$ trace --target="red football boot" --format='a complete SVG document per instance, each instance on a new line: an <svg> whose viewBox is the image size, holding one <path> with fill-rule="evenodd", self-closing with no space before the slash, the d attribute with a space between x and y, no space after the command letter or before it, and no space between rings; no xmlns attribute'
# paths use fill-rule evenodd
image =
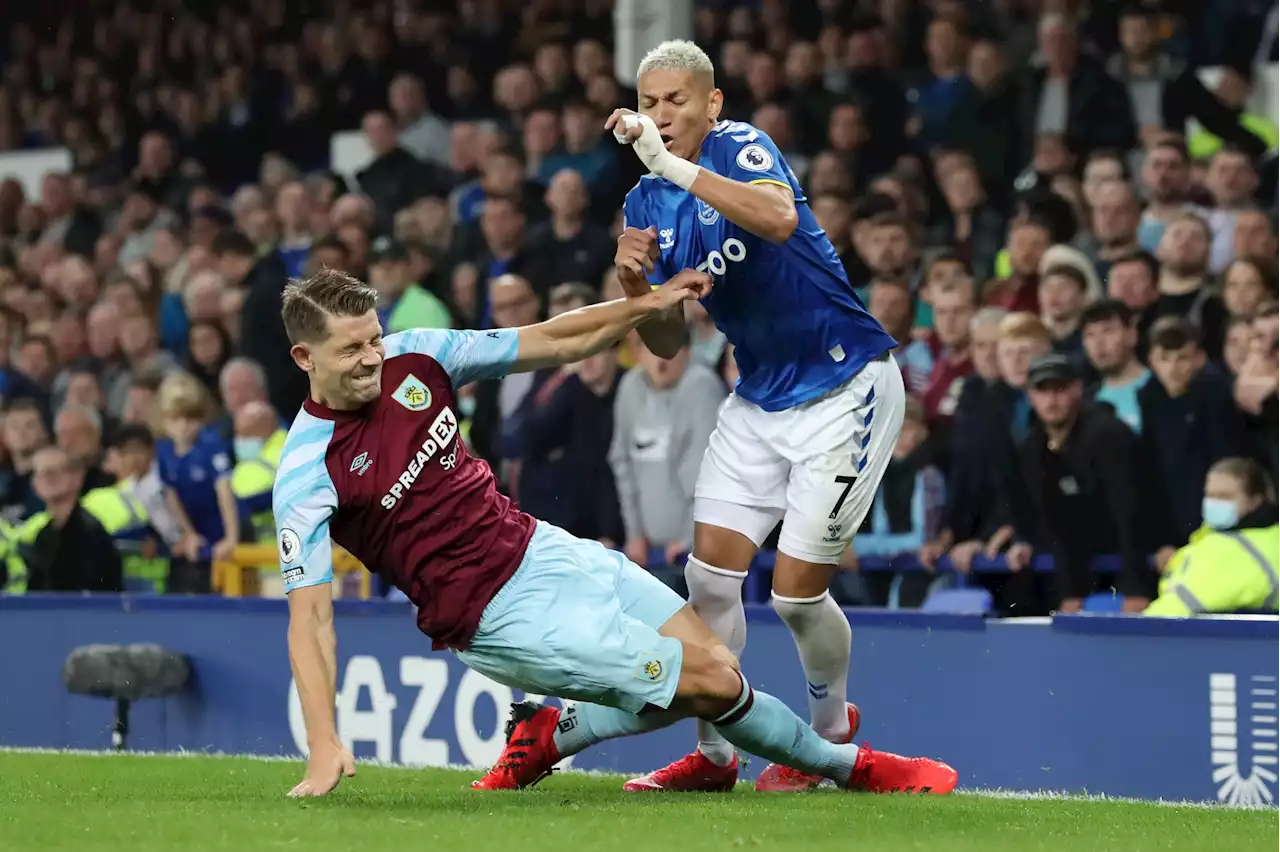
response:
<svg viewBox="0 0 1280 852"><path fill-rule="evenodd" d="M847 783L842 785L848 789L879 793L899 793L944 795L953 791L958 781L958 773L948 764L928 758L910 758L887 752L876 752L864 743L859 750L854 769Z"/></svg>
<svg viewBox="0 0 1280 852"><path fill-rule="evenodd" d="M771 763L763 771L757 780L755 788L757 792L801 792L811 790L819 786L824 780L823 776L809 774L780 764ZM847 707L849 726L849 735L839 742L844 743L852 742L860 727L860 712L856 705L848 702Z"/></svg>
<svg viewBox="0 0 1280 852"><path fill-rule="evenodd" d="M730 765L720 766L704 756L701 752L696 751L667 766L626 782L623 787L623 791L634 792L732 792L737 782L739 764L736 752Z"/></svg>
<svg viewBox="0 0 1280 852"><path fill-rule="evenodd" d="M549 776L560 757L553 738L560 715L559 709L530 702L521 702L512 705L512 714L506 726L507 745L495 766L482 778L472 784L473 789L494 790L512 790L530 787Z"/></svg>

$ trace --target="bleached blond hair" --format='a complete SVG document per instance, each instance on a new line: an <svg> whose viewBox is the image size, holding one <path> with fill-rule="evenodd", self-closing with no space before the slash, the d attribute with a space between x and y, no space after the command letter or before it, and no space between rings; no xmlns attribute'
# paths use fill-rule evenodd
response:
<svg viewBox="0 0 1280 852"><path fill-rule="evenodd" d="M692 41L676 39L662 42L643 57L638 67L637 78L650 71L658 70L681 71L689 71L696 77L702 78L710 88L714 88L714 66L708 54Z"/></svg>

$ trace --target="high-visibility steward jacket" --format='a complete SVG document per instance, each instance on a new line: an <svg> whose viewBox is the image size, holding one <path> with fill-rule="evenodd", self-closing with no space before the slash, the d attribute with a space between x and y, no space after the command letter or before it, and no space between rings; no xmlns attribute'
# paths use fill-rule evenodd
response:
<svg viewBox="0 0 1280 852"><path fill-rule="evenodd" d="M1245 611L1276 613L1280 578L1277 564L1280 558L1280 526L1272 526L1225 531L1202 528L1192 535L1190 542L1175 553L1160 585L1160 595L1145 611L1146 615L1186 616L1198 613L1229 613Z"/></svg>
<svg viewBox="0 0 1280 852"><path fill-rule="evenodd" d="M5 582L0 587L0 594L18 595L26 593L28 582L28 571L19 549L19 532L22 525L14 526L0 519L0 560L4 565Z"/></svg>
<svg viewBox="0 0 1280 852"><path fill-rule="evenodd" d="M148 513L142 501L125 486L117 485L93 489L83 496L81 506L100 523L113 540L121 558L126 588L149 590L163 594L169 571L169 559L154 554L155 535L150 525Z"/></svg>
<svg viewBox="0 0 1280 852"><path fill-rule="evenodd" d="M1266 143L1269 149L1274 149L1280 139L1280 133L1275 122L1263 115L1245 112L1240 114L1238 121L1243 128ZM1194 160L1208 159L1220 150L1224 143L1222 139L1202 128L1198 128L1187 138L1188 155Z"/></svg>
<svg viewBox="0 0 1280 852"><path fill-rule="evenodd" d="M257 543L275 544L275 528L272 507L272 491L287 435L287 430L279 429L268 438L258 459L247 461L239 461L232 472L231 485L242 518L248 518L253 531L253 541Z"/></svg>

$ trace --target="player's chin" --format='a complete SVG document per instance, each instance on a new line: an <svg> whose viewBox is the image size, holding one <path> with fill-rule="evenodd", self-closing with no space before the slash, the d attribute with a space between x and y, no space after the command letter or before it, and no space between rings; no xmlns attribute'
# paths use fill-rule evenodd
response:
<svg viewBox="0 0 1280 852"><path fill-rule="evenodd" d="M367 402L376 398L380 393L381 388L380 381L380 373L375 373L369 376L361 377L351 377L350 384L352 395L362 402Z"/></svg>

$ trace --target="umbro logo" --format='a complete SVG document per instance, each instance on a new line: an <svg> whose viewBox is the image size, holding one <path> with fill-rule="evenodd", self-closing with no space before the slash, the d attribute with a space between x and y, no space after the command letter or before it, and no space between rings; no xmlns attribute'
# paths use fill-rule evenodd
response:
<svg viewBox="0 0 1280 852"><path fill-rule="evenodd" d="M362 477L369 468L373 462L369 456L368 452L361 452L353 461L350 468L350 472L353 472Z"/></svg>

